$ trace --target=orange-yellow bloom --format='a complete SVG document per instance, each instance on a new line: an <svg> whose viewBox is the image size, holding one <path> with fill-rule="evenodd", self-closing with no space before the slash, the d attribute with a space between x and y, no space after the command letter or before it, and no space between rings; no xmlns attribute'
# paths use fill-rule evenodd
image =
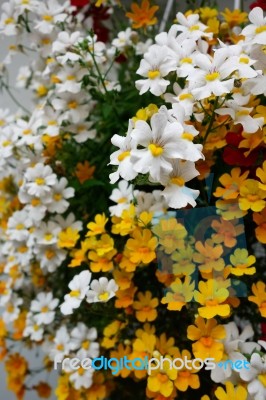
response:
<svg viewBox="0 0 266 400"><path fill-rule="evenodd" d="M192 301L193 297L193 292L195 288L195 283L190 281L192 280L191 279L188 275L183 283L178 277L170 286L170 290L166 291L166 296L162 298L161 303L163 304L167 304L167 309L169 310L176 311L180 311L187 303L188 302Z"/></svg>
<svg viewBox="0 0 266 400"><path fill-rule="evenodd" d="M232 265L233 266L229 266L230 273L237 276L248 275L252 275L256 272L256 268L252 265L256 262L256 257L252 255L248 255L248 250L244 249L237 248L234 252L235 253L230 255L230 261Z"/></svg>
<svg viewBox="0 0 266 400"><path fill-rule="evenodd" d="M266 161L264 161L262 167L263 168L257 168L256 172L256 176L261 180L261 184L259 181L259 188L265 191L266 191Z"/></svg>
<svg viewBox="0 0 266 400"><path fill-rule="evenodd" d="M223 387L218 387L215 392L215 395L218 400L246 400L248 395L247 389L243 386L238 384L235 388L233 384L233 383L229 381L228 381L224 383L225 387L225 389L221 388Z"/></svg>
<svg viewBox="0 0 266 400"><path fill-rule="evenodd" d="M237 219L230 222L222 218L220 218L220 220L215 219L211 224L212 228L217 232L213 234L212 235L212 241L215 243L223 243L224 246L231 248L235 246L237 242L237 241L236 237L244 232L244 228L242 224L237 225Z"/></svg>
<svg viewBox="0 0 266 400"><path fill-rule="evenodd" d="M143 231L137 229L132 234L133 238L128 239L125 247L129 250L130 254L130 260L134 263L142 263L147 264L153 261L156 257L155 251L157 244L157 238L153 237L151 231L145 228Z"/></svg>
<svg viewBox="0 0 266 400"><path fill-rule="evenodd" d="M139 292L137 295L138 300L134 301L133 305L133 309L137 310L136 311L136 316L137 320L141 322L150 321L154 321L157 317L157 312L156 308L158 307L159 303L158 299L156 298L152 298L152 293L149 291L147 291L144 293Z"/></svg>
<svg viewBox="0 0 266 400"><path fill-rule="evenodd" d="M247 210L251 209L253 211L258 212L262 211L266 204L265 197L266 199L266 191L259 188L259 182L256 180L251 179L247 179L241 186L240 188L240 192L239 207L243 210Z"/></svg>
<svg viewBox="0 0 266 400"><path fill-rule="evenodd" d="M89 222L87 225L87 229L88 227L89 231L86 235L88 237L100 234L105 233L105 226L108 220L108 217L107 219L104 213L102 214L97 214L95 217L95 222Z"/></svg>
<svg viewBox="0 0 266 400"><path fill-rule="evenodd" d="M79 162L76 167L75 172L75 174L81 184L82 184L86 181L92 178L96 167L94 166L90 166L89 162L87 161L86 161L83 163Z"/></svg>
<svg viewBox="0 0 266 400"><path fill-rule="evenodd" d="M254 295L255 296L250 296L249 295L248 300L254 303L259 307L259 311L262 317L266 318L266 286L264 282L260 281L258 281L256 285L255 282L252 286L252 291Z"/></svg>
<svg viewBox="0 0 266 400"><path fill-rule="evenodd" d="M258 225L256 229L255 230L256 237L261 243L266 244L266 208L264 208L261 213L253 213L253 218L254 222Z"/></svg>
<svg viewBox="0 0 266 400"><path fill-rule="evenodd" d="M232 199L236 199L239 195L240 186L244 183L249 173L249 171L244 172L241 176L241 169L239 168L233 168L231 172L231 175L227 174L228 173L222 175L219 179L220 183L224 186L224 188L218 187L214 193L212 194L216 197L220 197L226 200Z"/></svg>
<svg viewBox="0 0 266 400"><path fill-rule="evenodd" d="M194 294L195 301L196 301L202 305L198 310L200 316L207 319L211 319L217 315L224 317L228 317L230 313L230 306L227 304L223 304L229 296L229 292L227 288L223 287L219 282L213 279L209 279L207 282L199 281L199 291L195 291Z"/></svg>
<svg viewBox="0 0 266 400"><path fill-rule="evenodd" d="M245 12L241 12L241 10L237 9L236 9L232 11L227 8L225 8L224 12L221 13L225 20L229 25L231 28L235 26L238 26L243 23L247 21L247 16L249 15Z"/></svg>
<svg viewBox="0 0 266 400"><path fill-rule="evenodd" d="M149 0L142 0L141 5L138 5L136 2L132 3L131 8L132 12L130 12L126 13L126 16L133 21L132 26L132 28L136 29L141 28L145 28L148 26L153 25L157 23L157 19L154 15L159 8L158 6L151 6L150 8L150 4Z"/></svg>

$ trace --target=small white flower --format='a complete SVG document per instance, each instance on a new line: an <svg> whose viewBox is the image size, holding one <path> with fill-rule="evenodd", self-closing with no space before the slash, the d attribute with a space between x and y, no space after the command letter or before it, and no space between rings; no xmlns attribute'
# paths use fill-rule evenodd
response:
<svg viewBox="0 0 266 400"><path fill-rule="evenodd" d="M44 329L42 325L38 324L35 318L31 312L27 313L26 326L23 332L23 336L26 337L30 337L31 340L34 341L38 342L42 340L43 339Z"/></svg>
<svg viewBox="0 0 266 400"><path fill-rule="evenodd" d="M99 280L95 279L91 282L90 288L91 288L87 293L87 301L88 303L101 302L106 302L111 298L115 296L115 293L118 289L118 285L116 284L114 279L109 280L105 277L100 277Z"/></svg>
<svg viewBox="0 0 266 400"><path fill-rule="evenodd" d="M39 2L37 7L36 12L41 18L40 19L35 26L37 30L44 34L50 34L53 30L57 22L62 22L66 19L67 15L64 11L66 10L67 3L61 5L55 0L49 0L45 2Z"/></svg>
<svg viewBox="0 0 266 400"><path fill-rule="evenodd" d="M17 23L17 19L18 15L15 11L15 4L14 0L9 0L9 1L2 4L2 11L0 21L0 33L2 33L8 36L10 36L17 35L19 30L18 27Z"/></svg>
<svg viewBox="0 0 266 400"><path fill-rule="evenodd" d="M78 31L71 33L66 32L68 31L61 31L60 33L59 31L57 38L53 43L52 48L52 52L55 53L64 53L69 49L75 45L76 45L78 41L80 38L80 32Z"/></svg>
<svg viewBox="0 0 266 400"><path fill-rule="evenodd" d="M82 271L81 273L75 276L69 284L68 287L71 289L70 293L64 296L64 302L62 303L60 307L61 311L64 315L72 314L74 309L78 308L85 297L89 289L89 284L91 279L91 275L93 275L88 271Z"/></svg>
<svg viewBox="0 0 266 400"><path fill-rule="evenodd" d="M51 292L46 293L41 291L31 303L30 309L34 314L34 319L35 317L37 323L40 324L49 324L54 320L55 314L55 313L54 309L57 308L59 301L58 299L54 298Z"/></svg>
<svg viewBox="0 0 266 400"><path fill-rule="evenodd" d="M204 31L208 28L208 27L199 21L199 15L197 14L191 14L187 16L180 12L178 12L176 16L178 23L176 26L177 31L180 31L182 40L188 39L192 39L195 41L202 37L207 37L211 38L212 37L212 33L208 33Z"/></svg>
<svg viewBox="0 0 266 400"><path fill-rule="evenodd" d="M130 204L130 203L133 199L133 186L129 184L126 180L121 180L118 184L118 188L115 188L112 192L111 196L109 197L113 202L117 203L116 205L108 207L111 214L111 216L116 216L120 217L122 213L124 210L129 208Z"/></svg>
<svg viewBox="0 0 266 400"><path fill-rule="evenodd" d="M97 337L97 332L96 328L88 328L83 322L79 322L75 328L71 332L71 342L70 344L71 350L79 350L82 355L82 358L86 358L88 357L93 359L99 356L99 343L96 341Z"/></svg>
<svg viewBox="0 0 266 400"><path fill-rule="evenodd" d="M66 178L62 177L59 181L57 181L55 185L51 194L52 201L47 205L47 210L52 213L56 213L60 214L64 213L67 209L69 205L69 202L65 199L68 199L74 196L74 189L70 187L67 187L68 182Z"/></svg>
<svg viewBox="0 0 266 400"><path fill-rule="evenodd" d="M113 39L112 44L115 48L121 51L125 50L128 47L132 46L132 36L136 35L136 32L132 31L131 28L128 28L124 31L120 31L118 34L117 38Z"/></svg>
<svg viewBox="0 0 266 400"><path fill-rule="evenodd" d="M32 225L31 218L30 220L30 215L23 208L22 210L17 211L16 210L8 220L7 229L7 233L9 236L11 240L23 241L28 239L29 235L29 230L28 230Z"/></svg>
<svg viewBox="0 0 266 400"><path fill-rule="evenodd" d="M266 41L266 17L264 17L262 8L258 7L256 7L252 9L252 10L249 14L249 18L252 23L243 29L241 34L244 35L251 45L252 44L260 44L265 45Z"/></svg>
<svg viewBox="0 0 266 400"><path fill-rule="evenodd" d="M28 168L25 173L23 186L25 186L25 188L30 195L40 197L44 196L51 192L52 187L56 184L56 176L49 165L45 165L41 163L37 163L34 167Z"/></svg>
<svg viewBox="0 0 266 400"><path fill-rule="evenodd" d="M49 357L53 362L55 358L59 360L59 359L63 360L64 356L68 355L70 351L70 337L68 332L66 326L62 325L56 332L55 336L53 340L53 344L51 347L48 343L49 355Z"/></svg>
<svg viewBox="0 0 266 400"><path fill-rule="evenodd" d="M56 244L58 240L57 236L61 229L60 225L52 221L48 221L47 223L45 222L41 222L40 226L35 230L34 235L36 239L37 244L42 245L49 245Z"/></svg>
<svg viewBox="0 0 266 400"><path fill-rule="evenodd" d="M83 121L83 122L71 125L66 126L68 127L62 128L68 133L74 134L72 135L73 139L78 143L83 143L89 139L95 139L97 133L96 129L92 128L94 124L92 121Z"/></svg>
<svg viewBox="0 0 266 400"><path fill-rule="evenodd" d="M20 311L19 305L23 304L23 299L18 297L17 293L13 294L9 300L5 305L5 309L3 313L3 319L6 324L7 324L14 321L18 318Z"/></svg>

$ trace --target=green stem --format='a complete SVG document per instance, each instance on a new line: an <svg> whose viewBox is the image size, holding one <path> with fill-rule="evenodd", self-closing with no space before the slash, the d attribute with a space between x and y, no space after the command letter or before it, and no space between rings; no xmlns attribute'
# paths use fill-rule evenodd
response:
<svg viewBox="0 0 266 400"><path fill-rule="evenodd" d="M210 133L212 129L213 124L215 120L215 111L217 108L219 97L216 97L213 107L213 108L210 120L209 125L206 132L203 143L205 143L207 139L207 138Z"/></svg>
<svg viewBox="0 0 266 400"><path fill-rule="evenodd" d="M30 113L24 106L19 103L19 101L18 101L10 90L8 86L4 83L2 83L3 88L4 88L10 97L16 105L22 109L29 115L30 115Z"/></svg>

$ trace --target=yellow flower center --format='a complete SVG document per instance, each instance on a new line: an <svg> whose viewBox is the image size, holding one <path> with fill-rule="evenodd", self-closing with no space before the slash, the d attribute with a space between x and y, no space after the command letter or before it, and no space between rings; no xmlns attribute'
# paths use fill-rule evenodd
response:
<svg viewBox="0 0 266 400"><path fill-rule="evenodd" d="M37 89L37 95L40 97L45 96L47 94L48 90L44 85L40 85Z"/></svg>
<svg viewBox="0 0 266 400"><path fill-rule="evenodd" d="M42 178L36 178L35 181L36 184L40 186L44 184L45 182L46 181Z"/></svg>
<svg viewBox="0 0 266 400"><path fill-rule="evenodd" d="M120 161L120 162L124 160L124 159L130 155L130 151L126 151L122 152L122 153L118 155L118 161Z"/></svg>
<svg viewBox="0 0 266 400"><path fill-rule="evenodd" d="M160 146L156 144L152 143L150 144L149 144L148 148L154 157L158 157L159 156L163 153L164 149Z"/></svg>
<svg viewBox="0 0 266 400"><path fill-rule="evenodd" d="M120 198L117 202L118 204L125 203L127 199L126 197L124 197Z"/></svg>
<svg viewBox="0 0 266 400"><path fill-rule="evenodd" d="M31 205L34 207L38 206L41 202L40 199L36 198L35 198L31 200Z"/></svg>
<svg viewBox="0 0 266 400"><path fill-rule="evenodd" d="M193 61L192 58L188 57L183 58L180 62L182 64L186 63L191 64L192 64Z"/></svg>
<svg viewBox="0 0 266 400"><path fill-rule="evenodd" d="M220 76L219 72L215 72L207 74L206 73L205 79L208 81L213 81L219 78Z"/></svg>
<svg viewBox="0 0 266 400"><path fill-rule="evenodd" d="M86 350L88 350L90 346L90 341L88 340L84 341L82 344L82 348Z"/></svg>
<svg viewBox="0 0 266 400"><path fill-rule="evenodd" d="M57 193L53 195L54 200L56 201L60 201L62 199L62 195L59 193Z"/></svg>
<svg viewBox="0 0 266 400"><path fill-rule="evenodd" d="M181 94L179 97L180 102L181 101L189 99L193 99L193 98L192 94L188 93L183 93L185 94Z"/></svg>
<svg viewBox="0 0 266 400"><path fill-rule="evenodd" d="M102 301L107 301L109 297L109 293L106 291L98 295L98 299Z"/></svg>
<svg viewBox="0 0 266 400"><path fill-rule="evenodd" d="M49 22L53 21L53 16L49 15L43 15L42 18L43 20Z"/></svg>
<svg viewBox="0 0 266 400"><path fill-rule="evenodd" d="M247 110L240 110L242 111L238 111L236 114L236 116L245 116L250 114L251 113Z"/></svg>
<svg viewBox="0 0 266 400"><path fill-rule="evenodd" d="M48 260L52 259L55 255L55 252L52 250L46 250L45 253L45 255Z"/></svg>
<svg viewBox="0 0 266 400"><path fill-rule="evenodd" d="M43 38L41 41L42 44L45 45L49 45L51 42L50 38Z"/></svg>
<svg viewBox="0 0 266 400"><path fill-rule="evenodd" d="M258 200L259 200L259 196L254 194L249 194L248 196L247 194L247 198L250 202L254 202Z"/></svg>
<svg viewBox="0 0 266 400"><path fill-rule="evenodd" d="M33 327L34 332L35 331L38 331L39 329L39 325L35 324Z"/></svg>
<svg viewBox="0 0 266 400"><path fill-rule="evenodd" d="M266 31L266 26L259 26L261 27L257 27L255 31L257 35L258 34Z"/></svg>
<svg viewBox="0 0 266 400"><path fill-rule="evenodd" d="M41 308L41 312L43 313L47 313L49 310L48 306L44 306Z"/></svg>
<svg viewBox="0 0 266 400"><path fill-rule="evenodd" d="M73 101L68 103L68 107L71 109L73 109L77 108L77 104L78 105L76 101Z"/></svg>
<svg viewBox="0 0 266 400"><path fill-rule="evenodd" d="M185 182L183 178L179 176L177 177L171 178L170 182L173 184L180 186L184 186Z"/></svg>
<svg viewBox="0 0 266 400"><path fill-rule="evenodd" d="M218 304L217 300L215 299L210 299L206 301L206 306L211 306L209 307L215 306L219 305Z"/></svg>
<svg viewBox="0 0 266 400"><path fill-rule="evenodd" d="M188 371L180 371L179 374L179 376L186 378L190 377L190 372Z"/></svg>
<svg viewBox="0 0 266 400"><path fill-rule="evenodd" d="M63 344L58 344L56 348L57 350L62 351L64 350L64 348Z"/></svg>
<svg viewBox="0 0 266 400"><path fill-rule="evenodd" d="M190 27L189 30L192 31L199 30L199 25L194 25Z"/></svg>
<svg viewBox="0 0 266 400"><path fill-rule="evenodd" d="M249 59L246 57L242 57L239 59L240 63L249 64Z"/></svg>
<svg viewBox="0 0 266 400"><path fill-rule="evenodd" d="M53 126L57 125L57 122L55 120L52 120L48 121L47 125L49 126Z"/></svg>
<svg viewBox="0 0 266 400"><path fill-rule="evenodd" d="M152 70L148 71L148 78L151 79L155 79L160 76L160 71L158 70Z"/></svg>
<svg viewBox="0 0 266 400"><path fill-rule="evenodd" d="M73 290L70 292L70 296L73 297L79 297L80 293L80 291L78 290Z"/></svg>
<svg viewBox="0 0 266 400"><path fill-rule="evenodd" d="M47 65L55 61L55 59L51 57L48 57L46 61L46 63Z"/></svg>
<svg viewBox="0 0 266 400"><path fill-rule="evenodd" d="M2 144L3 147L5 147L9 146L12 142L8 140L5 140Z"/></svg>
<svg viewBox="0 0 266 400"><path fill-rule="evenodd" d="M53 237L54 236L50 233L46 233L44 236L44 238L46 241L50 241Z"/></svg>
<svg viewBox="0 0 266 400"><path fill-rule="evenodd" d="M3 22L7 25L11 24L15 22L14 18L10 18L12 17L8 18Z"/></svg>
<svg viewBox="0 0 266 400"><path fill-rule="evenodd" d="M67 80L75 80L75 76L73 75L68 75L67 78Z"/></svg>
<svg viewBox="0 0 266 400"><path fill-rule="evenodd" d="M190 140L188 141L193 141L194 137L193 134L186 132L185 131L182 135L182 138L185 139Z"/></svg>
<svg viewBox="0 0 266 400"><path fill-rule="evenodd" d="M52 75L51 78L51 82L55 84L62 82L61 81L56 75Z"/></svg>
<svg viewBox="0 0 266 400"><path fill-rule="evenodd" d="M16 230L20 230L24 229L25 225L24 227L24 224L21 223L16 225Z"/></svg>
<svg viewBox="0 0 266 400"><path fill-rule="evenodd" d="M21 253L26 253L28 249L26 246L22 246L18 248L18 252Z"/></svg>
<svg viewBox="0 0 266 400"><path fill-rule="evenodd" d="M23 132L23 135L28 135L32 133L32 130L30 129L27 129L23 130L22 134Z"/></svg>

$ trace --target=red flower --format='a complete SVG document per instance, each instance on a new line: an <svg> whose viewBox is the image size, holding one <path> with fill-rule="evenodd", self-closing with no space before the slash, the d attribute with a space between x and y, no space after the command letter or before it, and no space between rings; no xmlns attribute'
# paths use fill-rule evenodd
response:
<svg viewBox="0 0 266 400"><path fill-rule="evenodd" d="M258 0L254 2L250 5L250 9L252 9L256 7L260 7L261 8L265 11L266 11L266 0Z"/></svg>
<svg viewBox="0 0 266 400"><path fill-rule="evenodd" d="M224 148L223 155L222 154L223 159L226 164L231 165L243 167L249 167L256 163L258 158L258 154L259 150L257 149L253 150L247 157L243 154L248 150L245 148L238 149L239 143L244 139L240 131L237 132L228 132L226 136L226 141L228 145Z"/></svg>
<svg viewBox="0 0 266 400"><path fill-rule="evenodd" d="M261 331L262 335L260 339L261 340L266 340L266 323L262 322L261 325Z"/></svg>
<svg viewBox="0 0 266 400"><path fill-rule="evenodd" d="M90 0L71 0L71 5L74 6L79 7L83 7L87 5L87 3L88 5Z"/></svg>

